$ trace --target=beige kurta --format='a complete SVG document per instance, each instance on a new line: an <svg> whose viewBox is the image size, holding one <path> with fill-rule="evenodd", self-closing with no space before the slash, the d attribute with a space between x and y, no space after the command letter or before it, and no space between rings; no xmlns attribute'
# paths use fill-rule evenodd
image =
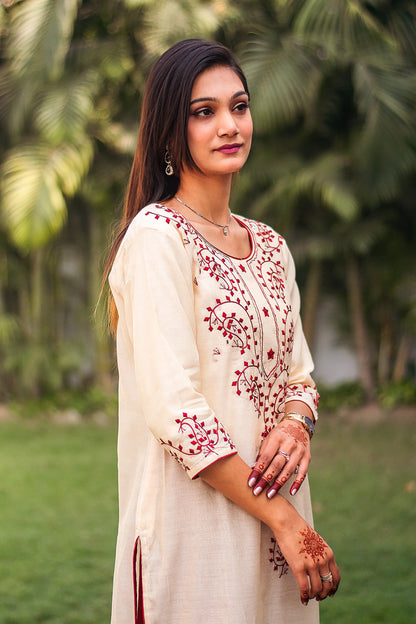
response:
<svg viewBox="0 0 416 624"><path fill-rule="evenodd" d="M114 580L112 624L135 624L135 571L142 582L142 596L146 624L315 624L318 620L318 605L312 600L306 608L300 603L297 583L280 552L271 530L199 479L198 473L213 462L237 451L248 465L253 465L262 439L284 414L285 402L296 399L305 402L316 413L317 393L310 375L313 365L302 332L294 263L283 238L265 224L238 217L251 236L252 252L246 259L231 258L211 245L181 215L161 205L149 205L138 214L130 226L118 252L109 278L119 315L117 346L119 377L119 529ZM287 495L292 479L280 490L311 524L312 520L309 491L307 480L294 498Z"/></svg>

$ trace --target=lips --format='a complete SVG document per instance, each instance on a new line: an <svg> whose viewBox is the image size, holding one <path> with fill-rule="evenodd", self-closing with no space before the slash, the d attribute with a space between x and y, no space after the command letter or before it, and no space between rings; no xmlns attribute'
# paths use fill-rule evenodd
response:
<svg viewBox="0 0 416 624"><path fill-rule="evenodd" d="M234 144L227 144L222 146L216 150L224 154L232 154L237 153L241 146L241 144L236 143Z"/></svg>

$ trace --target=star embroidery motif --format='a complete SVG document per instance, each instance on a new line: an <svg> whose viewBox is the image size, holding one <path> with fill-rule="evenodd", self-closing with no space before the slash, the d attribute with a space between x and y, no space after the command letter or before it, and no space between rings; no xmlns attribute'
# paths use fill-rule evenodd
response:
<svg viewBox="0 0 416 624"><path fill-rule="evenodd" d="M267 354L268 355L268 359L270 360L274 358L274 351L271 349L270 349Z"/></svg>

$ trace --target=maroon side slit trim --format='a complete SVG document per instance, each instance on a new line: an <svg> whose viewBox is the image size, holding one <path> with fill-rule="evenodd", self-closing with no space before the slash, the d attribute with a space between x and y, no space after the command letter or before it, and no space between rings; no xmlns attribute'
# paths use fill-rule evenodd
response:
<svg viewBox="0 0 416 624"><path fill-rule="evenodd" d="M133 559L133 571L134 593L134 602L135 624L145 624L143 605L142 573L141 556L141 551L139 558L139 588L137 588L137 554L138 548L139 538L137 538L134 546Z"/></svg>

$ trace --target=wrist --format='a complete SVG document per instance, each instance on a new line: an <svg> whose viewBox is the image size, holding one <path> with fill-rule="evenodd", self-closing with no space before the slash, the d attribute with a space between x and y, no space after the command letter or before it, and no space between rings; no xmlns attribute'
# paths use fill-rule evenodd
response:
<svg viewBox="0 0 416 624"><path fill-rule="evenodd" d="M301 424L308 434L310 439L311 439L314 433L315 429L315 425L312 419L299 412L293 410L289 410L285 415L281 421L288 420L293 420L298 422Z"/></svg>
<svg viewBox="0 0 416 624"><path fill-rule="evenodd" d="M278 494L268 501L270 511L270 515L265 523L267 524L277 538L281 534L288 530L291 530L299 515L297 511L289 501L280 494Z"/></svg>

